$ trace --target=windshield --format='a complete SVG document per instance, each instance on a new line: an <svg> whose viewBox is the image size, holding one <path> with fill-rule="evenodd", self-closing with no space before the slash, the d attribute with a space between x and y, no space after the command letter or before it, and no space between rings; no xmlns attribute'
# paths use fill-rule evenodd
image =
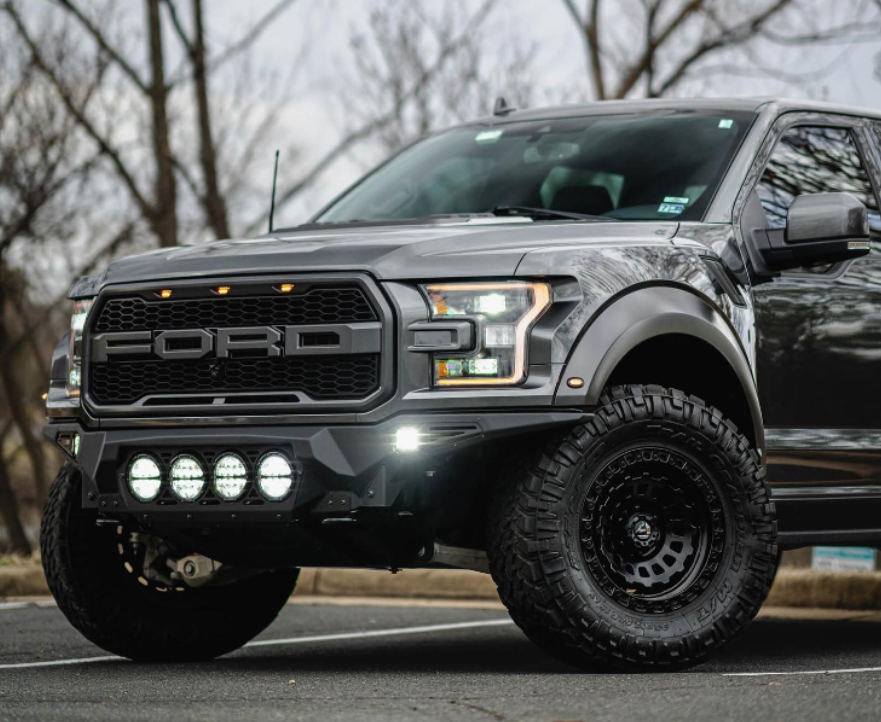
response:
<svg viewBox="0 0 881 722"><path fill-rule="evenodd" d="M700 220L755 114L734 111L672 113L668 112L571 118L458 128L422 140L391 159L344 194L316 218L316 222L349 222L411 219L454 214L485 214L504 207L523 207L626 220Z"/></svg>

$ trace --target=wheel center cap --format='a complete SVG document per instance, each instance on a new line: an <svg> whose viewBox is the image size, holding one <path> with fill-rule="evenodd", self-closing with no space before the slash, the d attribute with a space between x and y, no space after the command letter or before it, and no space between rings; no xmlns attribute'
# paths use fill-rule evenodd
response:
<svg viewBox="0 0 881 722"><path fill-rule="evenodd" d="M630 517L625 526L626 535L632 545L643 550L647 550L653 547L659 536L659 526L656 519L651 515L644 512L638 512Z"/></svg>
<svg viewBox="0 0 881 722"><path fill-rule="evenodd" d="M642 542L646 542L651 539L653 530L650 524L644 520L640 520L635 523L632 530L632 534L635 540Z"/></svg>

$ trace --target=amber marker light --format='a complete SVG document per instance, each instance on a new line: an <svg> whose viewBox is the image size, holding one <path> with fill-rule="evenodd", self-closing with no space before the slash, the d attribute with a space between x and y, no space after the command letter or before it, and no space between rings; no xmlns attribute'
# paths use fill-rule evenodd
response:
<svg viewBox="0 0 881 722"><path fill-rule="evenodd" d="M229 286L220 286L213 290L217 295L224 296L228 294L231 290Z"/></svg>
<svg viewBox="0 0 881 722"><path fill-rule="evenodd" d="M160 298L165 299L171 298L172 294L172 290L168 289L163 289L165 290L161 290L158 294Z"/></svg>
<svg viewBox="0 0 881 722"><path fill-rule="evenodd" d="M294 284L287 283L283 283L276 288L277 291L281 293L289 293L293 291L295 287Z"/></svg>

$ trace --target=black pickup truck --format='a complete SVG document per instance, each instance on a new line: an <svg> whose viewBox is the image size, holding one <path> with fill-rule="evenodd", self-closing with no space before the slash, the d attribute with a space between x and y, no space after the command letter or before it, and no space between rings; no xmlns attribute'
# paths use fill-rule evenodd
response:
<svg viewBox="0 0 881 722"><path fill-rule="evenodd" d="M514 620L541 648L583 669L676 670L704 661L740 635L768 595L782 549L818 544L878 544L881 539L881 259L877 245L881 175L881 114L796 101L741 99L619 102L517 111L500 104L493 116L431 135L410 146L358 182L305 225L245 239L211 242L127 257L72 285L72 328L54 353L45 434L69 456L52 488L42 525L42 561L61 610L85 636L110 652L140 660L195 660L231 652L264 629L287 601L301 567L464 568L491 573Z"/></svg>

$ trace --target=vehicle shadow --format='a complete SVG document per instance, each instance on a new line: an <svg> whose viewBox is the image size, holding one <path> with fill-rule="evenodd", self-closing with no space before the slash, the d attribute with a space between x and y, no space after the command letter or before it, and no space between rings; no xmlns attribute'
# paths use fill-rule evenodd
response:
<svg viewBox="0 0 881 722"><path fill-rule="evenodd" d="M511 630L508 634L491 638L457 637L448 639L369 641L337 646L298 647L251 650L245 655L229 657L217 662L221 666L265 671L294 668L305 671L326 672L345 669L379 673L424 672L499 674L580 674L578 670L549 656L516 631ZM757 620L738 643L713 661L693 669L689 673L722 673L850 667L881 666L881 624L852 622Z"/></svg>
<svg viewBox="0 0 881 722"><path fill-rule="evenodd" d="M849 667L866 667L881 666L881 624L870 622L847 621L787 620L762 619L755 621L741 640L717 659L694 670L702 672L753 672L757 671L823 669Z"/></svg>
<svg viewBox="0 0 881 722"><path fill-rule="evenodd" d="M509 628L487 634L485 630L424 638L351 640L301 645L253 648L210 662L197 663L141 665L120 661L80 666L78 673L84 676L140 668L183 668L196 673L224 674L257 673L273 674L358 672L365 675L402 674L568 675L584 673L549 656L515 629ZM881 624L864 622L757 620L736 645L712 661L684 674L705 674L866 667L881 666Z"/></svg>

